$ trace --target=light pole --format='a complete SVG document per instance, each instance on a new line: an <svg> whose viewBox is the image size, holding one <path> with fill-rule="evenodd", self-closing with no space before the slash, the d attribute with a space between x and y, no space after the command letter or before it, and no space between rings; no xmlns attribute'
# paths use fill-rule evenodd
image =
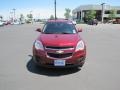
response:
<svg viewBox="0 0 120 90"><path fill-rule="evenodd" d="M54 4L55 12L55 21L57 19L56 14L56 0L54 0Z"/></svg>
<svg viewBox="0 0 120 90"><path fill-rule="evenodd" d="M102 24L104 21L104 7L105 3L100 4L102 5L102 10L101 14L102 20Z"/></svg>
<svg viewBox="0 0 120 90"><path fill-rule="evenodd" d="M13 21L15 21L15 13L16 9L14 9L16 8L12 9L14 14L14 18Z"/></svg>
<svg viewBox="0 0 120 90"><path fill-rule="evenodd" d="M13 23L13 12L10 12L10 21L11 19Z"/></svg>

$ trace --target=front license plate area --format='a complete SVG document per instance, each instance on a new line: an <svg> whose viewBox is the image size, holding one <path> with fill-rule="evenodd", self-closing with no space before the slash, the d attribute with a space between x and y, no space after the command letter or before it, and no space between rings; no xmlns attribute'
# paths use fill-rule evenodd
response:
<svg viewBox="0 0 120 90"><path fill-rule="evenodd" d="M54 60L54 66L65 66L65 60Z"/></svg>

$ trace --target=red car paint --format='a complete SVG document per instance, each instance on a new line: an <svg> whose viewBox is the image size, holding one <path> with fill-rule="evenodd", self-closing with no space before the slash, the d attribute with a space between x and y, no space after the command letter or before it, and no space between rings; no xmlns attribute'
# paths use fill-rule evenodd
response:
<svg viewBox="0 0 120 90"><path fill-rule="evenodd" d="M76 34L70 35L69 33L68 35L62 34L63 35L59 34L51 34L47 35L45 34L41 34L39 38L38 36L38 40L41 40L43 43L43 45L58 46L75 46L80 39L78 35ZM72 38L71 39L71 37L72 37Z"/></svg>
<svg viewBox="0 0 120 90"><path fill-rule="evenodd" d="M34 45L33 46L33 60L36 64L41 66L50 68L50 67L54 68L61 67L63 68L68 67L82 67L85 61L86 55L86 46L82 39L81 38L78 32L74 26L71 21L67 20L49 20L46 24L46 25L50 23L52 26L52 24L57 26L58 27L63 25L67 26L67 24L71 25L75 30L75 31L72 32L72 29L71 30L72 33L68 32L70 33L61 33L63 31L59 31L60 33L52 33L46 34L44 30L45 27L48 27L46 26L45 25L42 31L41 31L38 29L41 33L35 41ZM54 23L56 23L60 26L58 26ZM54 32L58 30L56 28L56 30ZM77 43L80 42L80 44ZM79 48L76 47L79 46ZM68 29L67 32L69 31ZM40 48L42 49L39 49Z"/></svg>

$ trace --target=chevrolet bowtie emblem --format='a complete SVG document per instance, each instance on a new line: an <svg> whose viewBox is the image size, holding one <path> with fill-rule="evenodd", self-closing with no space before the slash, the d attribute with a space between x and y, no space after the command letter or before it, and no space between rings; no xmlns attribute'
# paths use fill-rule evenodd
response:
<svg viewBox="0 0 120 90"><path fill-rule="evenodd" d="M59 50L55 52L58 54L63 54L65 52L61 50Z"/></svg>

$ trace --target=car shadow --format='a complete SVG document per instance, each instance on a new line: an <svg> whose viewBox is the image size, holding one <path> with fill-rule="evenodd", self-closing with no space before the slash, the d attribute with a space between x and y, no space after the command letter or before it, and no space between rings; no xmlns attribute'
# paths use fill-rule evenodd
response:
<svg viewBox="0 0 120 90"><path fill-rule="evenodd" d="M67 75L72 74L77 72L81 70L82 69L74 68L63 68L65 69L61 68L51 68L53 69L49 68L45 68L36 66L32 59L30 59L27 64L26 67L29 72L36 74L48 76L53 77Z"/></svg>

